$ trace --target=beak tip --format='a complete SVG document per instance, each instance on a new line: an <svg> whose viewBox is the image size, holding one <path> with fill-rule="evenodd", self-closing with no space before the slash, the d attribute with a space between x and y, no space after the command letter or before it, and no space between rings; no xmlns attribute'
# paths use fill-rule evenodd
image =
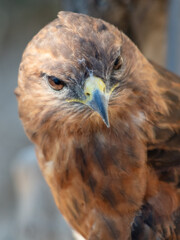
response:
<svg viewBox="0 0 180 240"><path fill-rule="evenodd" d="M107 127L107 128L111 128L110 127L108 115L108 99L98 90L97 90L93 92L93 97L91 101L89 102L88 103L89 107L90 107L99 114L103 121Z"/></svg>
<svg viewBox="0 0 180 240"><path fill-rule="evenodd" d="M109 120L105 120L103 119L105 124L107 128L110 128Z"/></svg>

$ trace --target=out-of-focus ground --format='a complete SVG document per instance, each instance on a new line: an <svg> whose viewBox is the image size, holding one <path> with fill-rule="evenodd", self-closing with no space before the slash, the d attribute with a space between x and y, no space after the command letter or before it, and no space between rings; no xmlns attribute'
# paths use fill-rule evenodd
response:
<svg viewBox="0 0 180 240"><path fill-rule="evenodd" d="M146 56L164 66L168 63L168 67L180 74L180 5L177 0L172 0L170 6L167 0L58 0L0 0L0 240L68 240L72 239L71 231L56 208L48 188L42 177L37 164L32 146L25 135L18 117L17 108L17 103L13 93L14 89L17 85L18 68L23 50L28 42L42 27L55 18L59 10L69 10L77 12L82 12L97 17L102 18L116 25L131 37Z"/></svg>

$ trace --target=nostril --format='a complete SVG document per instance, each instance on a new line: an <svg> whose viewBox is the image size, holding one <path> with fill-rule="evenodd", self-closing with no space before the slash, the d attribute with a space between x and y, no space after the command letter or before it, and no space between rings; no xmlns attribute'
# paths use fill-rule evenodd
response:
<svg viewBox="0 0 180 240"><path fill-rule="evenodd" d="M91 94L87 92L87 93L84 94L89 97L90 95Z"/></svg>

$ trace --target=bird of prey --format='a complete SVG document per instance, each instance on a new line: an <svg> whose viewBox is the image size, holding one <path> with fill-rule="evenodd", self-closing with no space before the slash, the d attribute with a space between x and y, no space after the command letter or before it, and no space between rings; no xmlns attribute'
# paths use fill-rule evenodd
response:
<svg viewBox="0 0 180 240"><path fill-rule="evenodd" d="M146 59L129 38L114 26L100 19L96 19L85 15L69 12L60 12L57 18L41 30L30 42L24 52L19 70L18 87L15 91L18 101L20 117L27 135L35 145L38 161L43 174L51 190L57 206L69 224L87 240L169 239L178 239L179 210L180 162L180 78Z"/></svg>

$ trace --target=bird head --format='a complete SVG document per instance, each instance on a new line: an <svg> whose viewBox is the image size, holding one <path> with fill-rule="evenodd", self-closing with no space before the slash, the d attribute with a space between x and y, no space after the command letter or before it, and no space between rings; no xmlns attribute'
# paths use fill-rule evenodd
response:
<svg viewBox="0 0 180 240"><path fill-rule="evenodd" d="M104 128L108 129L114 126L117 120L122 119L126 121L129 114L137 114L136 111L143 111L145 105L152 97L150 82L147 76L143 78L144 68L149 69L152 73L152 67L136 47L125 35L112 25L100 19L96 19L82 14L67 12L60 12L55 20L45 27L34 37L25 50L20 64L18 86L16 93L18 97L19 107L19 113L27 133L31 139L36 135L40 129L67 129L72 132L82 129L86 131L95 127ZM149 102L150 108L153 102Z"/></svg>

